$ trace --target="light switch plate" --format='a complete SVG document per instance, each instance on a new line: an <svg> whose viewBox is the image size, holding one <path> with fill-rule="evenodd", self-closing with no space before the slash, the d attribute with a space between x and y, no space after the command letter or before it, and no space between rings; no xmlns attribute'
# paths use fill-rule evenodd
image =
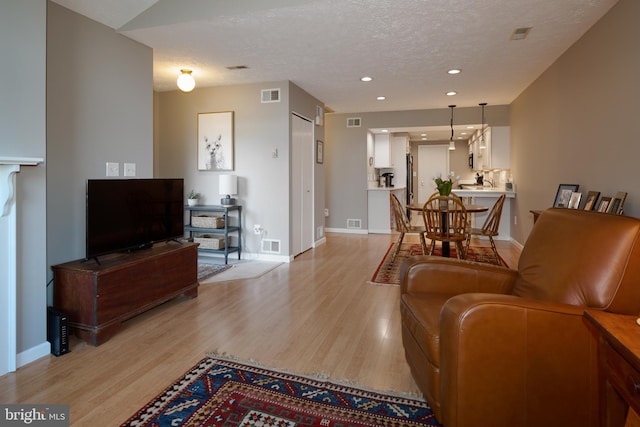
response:
<svg viewBox="0 0 640 427"><path fill-rule="evenodd" d="M106 165L106 176L119 176L119 163L115 162L107 162Z"/></svg>
<svg viewBox="0 0 640 427"><path fill-rule="evenodd" d="M135 177L136 175L136 164L134 163L124 163L124 176Z"/></svg>

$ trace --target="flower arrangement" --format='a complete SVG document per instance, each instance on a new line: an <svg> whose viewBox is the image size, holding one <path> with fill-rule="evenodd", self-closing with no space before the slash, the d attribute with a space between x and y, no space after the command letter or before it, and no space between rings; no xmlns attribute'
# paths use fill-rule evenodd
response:
<svg viewBox="0 0 640 427"><path fill-rule="evenodd" d="M442 176L439 174L434 180L438 191L440 195L445 196L449 196L452 190L454 181L453 179L455 175L455 181L458 181L460 178L460 176L456 176L452 170L449 174L447 179L442 179Z"/></svg>

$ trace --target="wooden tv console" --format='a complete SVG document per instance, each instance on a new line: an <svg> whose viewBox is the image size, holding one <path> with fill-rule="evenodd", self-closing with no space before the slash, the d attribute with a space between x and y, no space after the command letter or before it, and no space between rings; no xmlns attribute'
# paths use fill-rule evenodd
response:
<svg viewBox="0 0 640 427"><path fill-rule="evenodd" d="M54 273L54 307L64 312L69 316L70 326L79 337L92 345L97 346L108 340L117 330L122 322L173 298L179 296L197 297L198 290L197 269L197 243L188 243L168 242L154 245L152 248L129 253L111 254L99 257L99 264L94 260L79 260L51 267Z"/></svg>

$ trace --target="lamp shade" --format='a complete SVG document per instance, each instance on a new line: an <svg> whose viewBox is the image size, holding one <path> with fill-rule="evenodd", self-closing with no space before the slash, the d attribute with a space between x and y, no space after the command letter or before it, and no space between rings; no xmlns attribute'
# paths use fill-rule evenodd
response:
<svg viewBox="0 0 640 427"><path fill-rule="evenodd" d="M219 195L233 195L237 194L237 175L219 175Z"/></svg>
<svg viewBox="0 0 640 427"><path fill-rule="evenodd" d="M195 81L192 75L192 71L190 70L182 69L180 74L177 79L177 85L180 90L184 92L189 92L193 90L195 86Z"/></svg>

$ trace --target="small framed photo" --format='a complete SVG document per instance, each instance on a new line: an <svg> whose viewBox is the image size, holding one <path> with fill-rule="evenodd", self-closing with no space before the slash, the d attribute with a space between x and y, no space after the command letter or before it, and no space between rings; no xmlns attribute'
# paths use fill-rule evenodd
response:
<svg viewBox="0 0 640 427"><path fill-rule="evenodd" d="M316 140L316 163L322 164L324 160L324 142L320 140Z"/></svg>
<svg viewBox="0 0 640 427"><path fill-rule="evenodd" d="M619 200L620 201L615 212L611 212L613 213L621 215L623 214L623 208L625 200L626 200L627 194L626 192L617 192L614 198L615 200Z"/></svg>
<svg viewBox="0 0 640 427"><path fill-rule="evenodd" d="M608 209L611 202L611 197L606 197L602 196L598 204L597 211L600 212L607 212Z"/></svg>
<svg viewBox="0 0 640 427"><path fill-rule="evenodd" d="M616 198L612 198L611 202L610 202L606 212L608 213L617 214L621 201L620 199Z"/></svg>
<svg viewBox="0 0 640 427"><path fill-rule="evenodd" d="M579 185L575 184L560 184L557 191L553 206L555 208L567 208L569 204L571 197L573 193L578 191Z"/></svg>
<svg viewBox="0 0 640 427"><path fill-rule="evenodd" d="M577 192L573 192L571 195L568 205L568 208L573 209L578 209L582 195L582 193Z"/></svg>
<svg viewBox="0 0 640 427"><path fill-rule="evenodd" d="M589 191L586 197L586 201L583 209L586 210L594 210L596 206L596 204L600 195L600 192L594 191Z"/></svg>

